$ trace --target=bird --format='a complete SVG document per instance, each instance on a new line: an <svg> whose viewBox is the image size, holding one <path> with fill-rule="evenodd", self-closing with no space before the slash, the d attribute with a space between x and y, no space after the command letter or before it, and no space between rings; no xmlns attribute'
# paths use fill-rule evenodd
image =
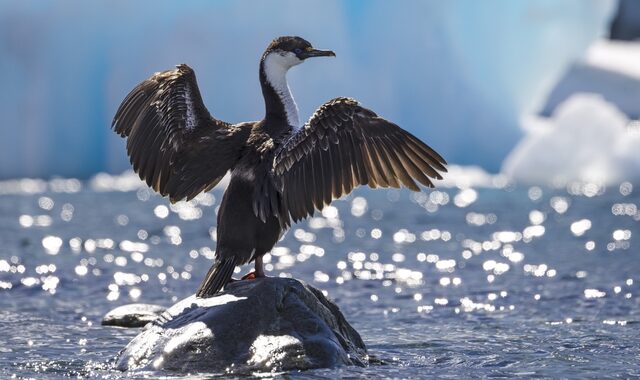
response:
<svg viewBox="0 0 640 380"><path fill-rule="evenodd" d="M360 185L366 185L372 188L399 188L403 186L413 191L422 191L417 182L426 187L434 187L432 179L441 179L447 164L440 154L410 133L366 108L352 98L337 97L321 105L304 124L300 123L298 109L287 81L287 71L313 57L335 57L334 51L316 49L305 39L295 36L284 36L273 39L262 55L259 64L259 79L265 106L263 120L232 124L214 118L204 105L193 68L181 63L174 69L156 73L136 86L123 100L116 113L112 123L113 130L126 140L126 149L134 170L148 186L172 202L190 199L213 188L230 171L230 178L217 214L217 239L214 262L196 292L198 298L207 298L216 295L231 281L235 267L254 261L255 270L241 279L265 278L263 259L292 224L307 218Z"/></svg>

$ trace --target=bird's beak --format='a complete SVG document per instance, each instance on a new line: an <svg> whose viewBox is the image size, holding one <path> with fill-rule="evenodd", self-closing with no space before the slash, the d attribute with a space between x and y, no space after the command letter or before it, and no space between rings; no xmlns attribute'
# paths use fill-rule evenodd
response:
<svg viewBox="0 0 640 380"><path fill-rule="evenodd" d="M323 50L317 49L309 48L298 55L300 58L305 59L315 57L326 57L331 56L335 57L335 53L333 51L329 50Z"/></svg>

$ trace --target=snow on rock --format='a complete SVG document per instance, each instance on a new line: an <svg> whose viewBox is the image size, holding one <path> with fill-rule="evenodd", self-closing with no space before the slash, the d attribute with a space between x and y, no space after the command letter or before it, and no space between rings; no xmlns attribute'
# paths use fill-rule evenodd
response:
<svg viewBox="0 0 640 380"><path fill-rule="evenodd" d="M237 375L295 369L303 369L344 365L365 365L368 361L364 343L357 332L351 327L335 304L325 298L321 291L293 279L281 278L263 278L249 281L239 281L229 284L223 293L207 299L202 299L191 296L179 302L170 308L129 343L119 356L116 365L121 370L168 370L194 372L221 372L230 371Z"/></svg>
<svg viewBox="0 0 640 380"><path fill-rule="evenodd" d="M156 319L161 313L165 311L165 308L157 305L137 303L138 304L133 304L123 305L108 312L103 318L101 324L109 326L130 327L143 327L148 323Z"/></svg>
<svg viewBox="0 0 640 380"><path fill-rule="evenodd" d="M514 149L506 159L503 165L503 172L509 179L518 183L537 184L547 184L553 186L563 186L574 181L594 183L603 185L620 183L624 181L640 181L640 123L632 121L614 105L604 100L602 96L595 94L576 94L558 106L551 118L532 118L524 122L528 134Z"/></svg>

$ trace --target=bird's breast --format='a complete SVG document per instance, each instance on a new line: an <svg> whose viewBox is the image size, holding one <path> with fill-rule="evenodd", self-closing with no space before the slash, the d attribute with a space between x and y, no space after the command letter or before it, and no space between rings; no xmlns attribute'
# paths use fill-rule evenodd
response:
<svg viewBox="0 0 640 380"><path fill-rule="evenodd" d="M249 184L254 184L256 177L256 172L255 167L249 167L244 165L240 165L233 170L232 175L232 179L237 181Z"/></svg>

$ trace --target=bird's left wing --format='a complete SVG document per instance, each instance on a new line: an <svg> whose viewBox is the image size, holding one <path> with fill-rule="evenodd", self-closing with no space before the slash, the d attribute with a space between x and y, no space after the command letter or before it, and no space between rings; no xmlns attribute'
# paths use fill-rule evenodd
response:
<svg viewBox="0 0 640 380"><path fill-rule="evenodd" d="M279 215L282 222L288 226L290 219L297 221L313 214L315 208L320 210L334 199L349 193L360 184L372 187L399 187L403 185L414 191L420 191L414 180L425 186L434 187L431 178L442 179L439 172L446 172L446 162L438 153L405 130L390 122L377 116L374 112L360 106L355 100L347 98L336 98L322 105L302 128L289 137L274 157L271 178L279 194L269 194L265 187L255 199L254 210L262 219L271 214Z"/></svg>

